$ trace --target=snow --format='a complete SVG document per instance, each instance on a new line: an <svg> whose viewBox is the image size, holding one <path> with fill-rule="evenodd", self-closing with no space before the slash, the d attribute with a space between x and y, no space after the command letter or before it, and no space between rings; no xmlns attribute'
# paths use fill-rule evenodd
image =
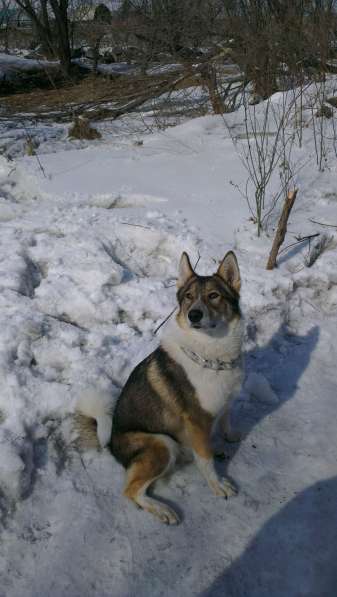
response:
<svg viewBox="0 0 337 597"><path fill-rule="evenodd" d="M7 79L12 77L19 72L27 72L37 70L41 70L45 68L54 68L58 66L58 61L53 61L33 59L29 59L14 55L10 55L5 53L0 53L0 79Z"/></svg>
<svg viewBox="0 0 337 597"><path fill-rule="evenodd" d="M317 172L309 114L303 147L295 149L303 166L297 176L298 198L291 216L285 246L294 241L294 235L331 231L332 244L310 268L304 266L309 244L297 245L284 252L277 269L268 273L265 268L278 207L266 233L259 240L246 203L231 181L244 187L247 174L228 132L242 133L242 110L225 118L209 115L142 136L143 145L135 145L132 136L119 132L81 149L59 140L56 152L49 134L37 157L0 158L0 380L0 519L2 526L0 550L1 597L122 596L173 595L311 597L335 595L336 509L336 382L337 232L310 221L337 224L336 163L330 135L325 172ZM233 426L245 433L242 443L225 447L229 458L218 466L238 483L240 495L227 501L212 496L193 464L179 469L169 481L157 483L156 493L176 505L184 520L178 528L165 527L122 498L123 471L106 449L80 454L76 448L73 416L77 400L93 392L117 397L132 368L159 343L155 329L174 307L176 270L183 249L188 252L199 273L210 273L229 248L235 249L243 277L242 306L246 322L245 355L248 378L233 411ZM271 183L271 192L277 189L277 177ZM272 103L284 101L279 93Z"/></svg>
<svg viewBox="0 0 337 597"><path fill-rule="evenodd" d="M139 67L133 65L126 62L117 62L119 63L105 64L98 64L98 71L104 74L109 75L128 75L135 74L139 72ZM93 68L91 64L84 61L78 60L78 63L89 68Z"/></svg>

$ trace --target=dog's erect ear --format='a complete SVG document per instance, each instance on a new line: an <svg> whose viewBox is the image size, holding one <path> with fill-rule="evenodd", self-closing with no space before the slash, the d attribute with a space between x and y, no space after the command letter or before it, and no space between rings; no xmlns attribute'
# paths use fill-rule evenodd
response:
<svg viewBox="0 0 337 597"><path fill-rule="evenodd" d="M188 280L190 278L195 275L195 273L192 267L188 256L186 252L183 252L180 260L179 267L179 276L177 282L177 287L178 289L184 286Z"/></svg>
<svg viewBox="0 0 337 597"><path fill-rule="evenodd" d="M239 293L241 286L241 281L240 272L236 256L231 250L225 256L220 265L216 273L230 286Z"/></svg>

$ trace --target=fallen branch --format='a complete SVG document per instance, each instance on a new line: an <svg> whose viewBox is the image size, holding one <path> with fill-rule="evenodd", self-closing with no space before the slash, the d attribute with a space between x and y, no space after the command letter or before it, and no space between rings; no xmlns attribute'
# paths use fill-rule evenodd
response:
<svg viewBox="0 0 337 597"><path fill-rule="evenodd" d="M283 242L286 234L287 228L287 224L290 213L295 201L297 194L297 189L289 192L286 198L280 218L270 254L269 257L266 268L268 270L272 270L276 265L276 261L279 249Z"/></svg>
<svg viewBox="0 0 337 597"><path fill-rule="evenodd" d="M296 237L295 235L296 241L296 242L290 244L285 247L280 251L279 252L279 256L290 248L306 241L310 241L311 239L319 236L321 234L319 233L314 233L316 234L309 235L302 237Z"/></svg>
<svg viewBox="0 0 337 597"><path fill-rule="evenodd" d="M333 239L333 236L331 236L326 233L324 233L321 238L317 240L309 250L309 254L305 260L305 264L307 267L311 267L322 253L327 249L328 249Z"/></svg>
<svg viewBox="0 0 337 597"><path fill-rule="evenodd" d="M136 77L123 82L119 88L108 89L107 91L93 100L79 101L75 101L71 98L65 98L61 104L58 99L46 107L39 107L29 112L29 119L46 120L56 120L59 122L66 122L73 119L77 116L83 115L90 120L97 119L97 112L102 113L104 118L111 118L116 119L139 108L145 103L150 100L155 100L164 93L174 90L177 86L181 85L188 75L184 73L178 75L176 73L162 77L148 77L144 79ZM15 120L18 116L12 112L5 117ZM134 87L129 88L132 82ZM21 112L17 108L15 112ZM18 118L23 119L22 114Z"/></svg>

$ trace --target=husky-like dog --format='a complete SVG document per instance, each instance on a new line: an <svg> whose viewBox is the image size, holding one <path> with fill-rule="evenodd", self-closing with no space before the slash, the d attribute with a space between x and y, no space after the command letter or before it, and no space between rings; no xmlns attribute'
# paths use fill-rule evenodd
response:
<svg viewBox="0 0 337 597"><path fill-rule="evenodd" d="M103 427L105 435L112 417L112 431L109 445L113 455L126 468L126 481L124 494L141 508L156 516L164 523L175 524L179 522L176 512L160 501L148 495L147 491L155 481L166 474L173 466L179 451L179 447L188 448L192 451L197 466L215 494L226 498L236 493L236 489L228 479L219 479L215 470L213 458L217 450L216 441L220 431L226 441L239 441L238 435L232 433L229 417L229 404L240 388L243 378L242 349L243 327L239 304L240 274L237 260L233 252L228 252L215 273L209 276L199 276L193 269L186 253L181 256L177 286L178 314L167 326L158 348L133 370L118 399L112 415L107 414L107 400L88 400L81 413L96 418L98 433Z"/></svg>

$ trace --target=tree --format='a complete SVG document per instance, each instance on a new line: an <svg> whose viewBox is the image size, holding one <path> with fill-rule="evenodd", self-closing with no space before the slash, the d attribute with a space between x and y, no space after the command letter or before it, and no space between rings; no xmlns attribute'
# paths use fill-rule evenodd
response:
<svg viewBox="0 0 337 597"><path fill-rule="evenodd" d="M69 4L69 0L15 0L16 4L25 11L32 20L45 51L59 59L61 67L65 74L69 75L71 71L71 55L69 33L68 10Z"/></svg>
<svg viewBox="0 0 337 597"><path fill-rule="evenodd" d="M234 42L232 47L234 60L239 64L247 79L252 82L256 95L266 98L279 88L280 81L287 79L290 85L296 85L303 82L303 78L308 74L312 77L312 69L322 73L329 69L329 59L333 56L336 25L336 4L334 0L222 0Z"/></svg>
<svg viewBox="0 0 337 597"><path fill-rule="evenodd" d="M9 32L11 20L12 15L13 11L10 0L1 0L0 5L0 28L3 32L4 42L4 50L7 54L9 50Z"/></svg>
<svg viewBox="0 0 337 597"><path fill-rule="evenodd" d="M163 52L168 52L179 57L186 49L199 48L208 44L215 34L219 23L219 16L222 12L221 0L171 0L123 0L119 13L121 18L133 24L134 33L144 44L149 55L155 56Z"/></svg>
<svg viewBox="0 0 337 597"><path fill-rule="evenodd" d="M107 32L111 26L112 20L112 16L111 12L108 7L104 4L98 4L95 9L93 21L91 31L91 37L93 40L94 62L93 69L96 73L98 64L100 47L103 39Z"/></svg>

